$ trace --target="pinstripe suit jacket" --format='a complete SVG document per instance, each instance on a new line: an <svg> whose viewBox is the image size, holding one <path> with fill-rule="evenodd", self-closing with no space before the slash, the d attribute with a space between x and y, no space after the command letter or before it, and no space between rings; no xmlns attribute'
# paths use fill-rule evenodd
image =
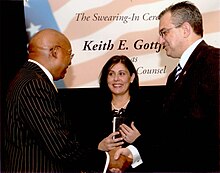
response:
<svg viewBox="0 0 220 173"><path fill-rule="evenodd" d="M27 62L18 73L10 86L7 97L7 112L6 141L5 145L7 153L6 159L7 161L6 172L50 172L60 172L64 171L64 164L73 164L71 169L75 169L74 161L85 161L85 169L87 169L86 158L94 157L96 161L95 156L102 158L99 162L101 171L104 167L105 157L105 153L97 151L97 146L83 147L67 132L65 117L59 98L58 94L49 79L39 66L31 62ZM99 165L95 165L98 169ZM72 172L76 170L68 170Z"/></svg>
<svg viewBox="0 0 220 173"><path fill-rule="evenodd" d="M167 171L214 171L218 170L219 146L218 138L219 128L219 67L220 49L208 46L203 40L192 53L182 71L178 80L174 83L175 70L169 75L166 86L167 92L163 107L164 111L163 118L163 127L165 146L165 152L164 165L167 169Z"/></svg>

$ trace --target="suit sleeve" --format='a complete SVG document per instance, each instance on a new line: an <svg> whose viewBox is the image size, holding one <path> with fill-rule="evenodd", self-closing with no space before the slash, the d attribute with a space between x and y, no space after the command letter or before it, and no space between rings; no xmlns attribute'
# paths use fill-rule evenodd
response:
<svg viewBox="0 0 220 173"><path fill-rule="evenodd" d="M21 110L26 113L21 114L24 115L23 119L26 126L33 132L32 135L35 135L38 140L37 142L40 142L42 146L49 154L52 158L60 160L73 161L82 161L86 160L88 156L103 155L103 162L105 162L105 153L99 153L96 146L86 147L84 146L77 141L73 139L65 127L64 116L65 116L63 112L62 107L55 90L51 89L51 86L43 80L38 79L28 82L25 86L21 95L20 102Z"/></svg>

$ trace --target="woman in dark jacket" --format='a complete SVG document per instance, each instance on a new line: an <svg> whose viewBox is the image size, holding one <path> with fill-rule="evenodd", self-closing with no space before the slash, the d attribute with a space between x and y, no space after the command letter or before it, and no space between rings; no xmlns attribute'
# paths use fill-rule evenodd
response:
<svg viewBox="0 0 220 173"><path fill-rule="evenodd" d="M149 117L146 112L148 111L146 108L147 104L139 95L140 91L138 75L134 65L129 58L123 55L117 55L112 57L107 61L102 70L100 74L99 82L101 91L101 100L102 108L99 107L99 110L103 113L100 113L102 121L102 130L100 130L104 139L99 143L99 148L103 148L104 151L109 151L119 146L125 147L129 149L132 153L133 157L133 161L130 167L125 171L138 172L146 172L147 169L150 169L151 164L149 162L147 158L145 160L145 154L146 150L143 148L153 144L150 144L152 140L145 143L144 140L151 139L151 130L148 130L151 126L152 122L147 120L147 116ZM114 131L118 131L121 133L117 136L113 136L115 135ZM147 135L147 138L143 137ZM148 157L150 154L148 151ZM147 124L149 121L151 123Z"/></svg>

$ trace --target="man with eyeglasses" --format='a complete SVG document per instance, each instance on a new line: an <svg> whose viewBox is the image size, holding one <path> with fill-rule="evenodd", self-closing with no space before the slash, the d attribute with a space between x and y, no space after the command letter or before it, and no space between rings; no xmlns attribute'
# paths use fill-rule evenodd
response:
<svg viewBox="0 0 220 173"><path fill-rule="evenodd" d="M161 129L160 144L162 149L160 153L161 165L158 171L173 171L198 172L202 171L209 172L216 172L220 171L219 166L219 83L219 67L220 49L209 45L203 40L203 27L202 16L198 8L192 3L187 1L183 1L168 7L159 14L159 41L165 48L167 56L179 59L178 72L176 67L168 77L167 81L164 101L163 106L163 113L161 117Z"/></svg>
<svg viewBox="0 0 220 173"><path fill-rule="evenodd" d="M71 60L73 56L70 41L61 33L52 29L44 29L35 34L30 41L28 47L28 60L19 71L10 85L7 96L6 103L6 118L7 122L5 132L5 138L6 162L4 162L6 170L3 172L10 172L35 173L46 172L50 173L55 172L69 172L92 171L102 172L104 170L106 155L103 151L98 150L98 144L91 147L89 141L86 145L77 141L75 134L70 134L63 108L59 99L56 87L52 81L64 78L68 68L71 64ZM84 167L77 167L82 164Z"/></svg>

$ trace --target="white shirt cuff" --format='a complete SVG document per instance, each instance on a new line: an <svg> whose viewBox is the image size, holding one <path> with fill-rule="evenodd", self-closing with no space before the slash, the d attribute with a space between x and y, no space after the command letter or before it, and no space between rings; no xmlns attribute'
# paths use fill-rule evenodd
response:
<svg viewBox="0 0 220 173"><path fill-rule="evenodd" d="M110 160L110 156L109 156L108 152L104 152L106 153L106 161L105 166L103 172L104 173L108 172L107 171Z"/></svg>
<svg viewBox="0 0 220 173"><path fill-rule="evenodd" d="M137 149L137 148L132 145L130 145L125 148L128 148L130 150L133 156L133 161L131 165L133 169L134 168L138 166L143 163L143 162L139 153Z"/></svg>

